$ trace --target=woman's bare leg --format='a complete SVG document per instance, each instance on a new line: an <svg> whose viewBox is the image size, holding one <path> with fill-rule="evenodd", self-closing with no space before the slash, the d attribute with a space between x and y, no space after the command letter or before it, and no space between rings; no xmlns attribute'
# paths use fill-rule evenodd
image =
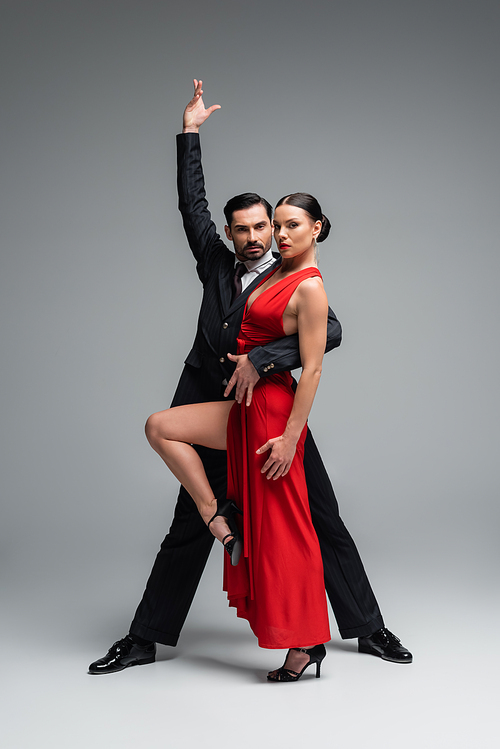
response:
<svg viewBox="0 0 500 749"><path fill-rule="evenodd" d="M197 452L192 446L194 444L218 450L226 450L226 435L229 412L234 404L226 401L180 406L153 414L146 422L146 436L153 449L158 453L172 472L193 498L204 521L208 523L217 510L217 500L214 496L206 475L203 464ZM231 531L223 517L217 517L210 526L211 531L219 541Z"/></svg>
<svg viewBox="0 0 500 749"><path fill-rule="evenodd" d="M230 411L233 405L232 401L186 405L176 407L151 415L146 423L146 435L150 444L193 498L202 517L207 524L217 510L217 500L214 496L206 475L202 461L192 444L200 445L217 450L227 450L227 424ZM285 668L299 672L310 659L309 655L291 649L286 659ZM220 542L230 531L225 519L219 516L210 524L210 530Z"/></svg>

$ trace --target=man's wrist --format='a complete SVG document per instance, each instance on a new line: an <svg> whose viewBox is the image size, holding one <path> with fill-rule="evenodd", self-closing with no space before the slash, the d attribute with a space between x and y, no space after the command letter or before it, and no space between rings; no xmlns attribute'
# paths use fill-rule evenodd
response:
<svg viewBox="0 0 500 749"><path fill-rule="evenodd" d="M263 349L260 347L256 347L250 351L248 355L248 359L252 364L258 375L261 379L264 375L264 367L265 365L259 361L258 353Z"/></svg>
<svg viewBox="0 0 500 749"><path fill-rule="evenodd" d="M183 127L182 133L184 134L187 133L198 133L199 131L199 127L193 126L186 126L188 127Z"/></svg>

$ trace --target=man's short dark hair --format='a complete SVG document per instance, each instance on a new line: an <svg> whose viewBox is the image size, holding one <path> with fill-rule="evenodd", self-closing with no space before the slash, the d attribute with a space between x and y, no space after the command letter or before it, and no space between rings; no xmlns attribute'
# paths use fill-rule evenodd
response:
<svg viewBox="0 0 500 749"><path fill-rule="evenodd" d="M273 211L269 202L262 197L255 193L245 193L232 197L223 208L227 226L231 226L234 211L245 209L250 207L253 205L262 204L265 208L270 221L272 220Z"/></svg>

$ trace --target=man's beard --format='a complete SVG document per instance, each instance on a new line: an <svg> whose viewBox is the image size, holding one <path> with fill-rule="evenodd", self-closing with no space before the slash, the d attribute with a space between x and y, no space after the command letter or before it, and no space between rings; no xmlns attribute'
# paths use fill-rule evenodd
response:
<svg viewBox="0 0 500 749"><path fill-rule="evenodd" d="M254 244L248 244L243 248L238 253L248 259L252 259L253 256L247 257L247 253L251 250L262 250L262 255L266 253L266 249L263 244L259 242Z"/></svg>

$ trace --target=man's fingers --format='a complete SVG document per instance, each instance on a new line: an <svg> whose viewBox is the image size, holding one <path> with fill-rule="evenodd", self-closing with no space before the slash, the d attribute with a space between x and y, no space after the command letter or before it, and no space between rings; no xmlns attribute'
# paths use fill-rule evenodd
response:
<svg viewBox="0 0 500 749"><path fill-rule="evenodd" d="M243 399L245 392L246 386L239 380L237 384L236 392L235 397L238 403L241 403Z"/></svg>
<svg viewBox="0 0 500 749"><path fill-rule="evenodd" d="M246 384L245 380L240 377L237 378L236 395L236 399L237 399L239 403L241 403L245 393L246 388Z"/></svg>
<svg viewBox="0 0 500 749"><path fill-rule="evenodd" d="M253 385L251 384L249 384L247 391L247 393L246 406L249 407L252 401L253 389Z"/></svg>
<svg viewBox="0 0 500 749"><path fill-rule="evenodd" d="M221 107L220 105L213 105L207 109L207 111L209 115L214 111L222 108Z"/></svg>
<svg viewBox="0 0 500 749"><path fill-rule="evenodd" d="M226 388L224 392L224 397L227 397L231 392L235 384L235 380L234 377L231 377L230 381L228 383Z"/></svg>

